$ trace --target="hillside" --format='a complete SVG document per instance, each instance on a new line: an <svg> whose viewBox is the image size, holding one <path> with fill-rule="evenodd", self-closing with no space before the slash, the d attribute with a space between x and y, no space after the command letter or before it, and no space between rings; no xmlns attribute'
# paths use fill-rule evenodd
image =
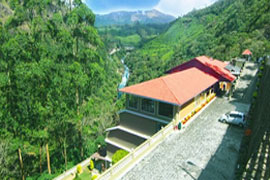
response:
<svg viewBox="0 0 270 180"><path fill-rule="evenodd" d="M118 107L122 105L117 100L117 86L121 79L121 74L117 73L119 69L116 62L109 59L104 46L94 26L95 16L90 9L79 0L74 1L72 7L61 0L46 1L40 0L19 1L15 0L0 0L0 100L0 179L51 179L65 170L75 165L96 152L98 144L104 144L104 130L116 123Z"/></svg>
<svg viewBox="0 0 270 180"><path fill-rule="evenodd" d="M190 58L205 54L221 60L229 60L233 57L240 56L242 51L248 47L254 54L254 58L270 53L270 44L269 40L270 36L270 5L269 0L219 0L218 2L204 9L193 11L183 17L179 18L171 24L167 31L157 37L153 40L147 43L140 49L130 55L127 60L128 65L131 70L130 82L133 83L139 82L160 76L167 70L172 67L190 59Z"/></svg>
<svg viewBox="0 0 270 180"><path fill-rule="evenodd" d="M131 12L123 11L113 12L108 14L102 15L96 15L96 19L95 26L100 27L100 26L119 25L133 24L137 22L141 23L142 24L163 24L168 23L176 19L174 17L170 15L164 14L156 10L149 10L147 11L141 11Z"/></svg>
<svg viewBox="0 0 270 180"><path fill-rule="evenodd" d="M119 25L107 26L99 27L97 28L100 36L103 42L107 48L109 50L118 47L136 47L136 48L141 46L147 42L153 39L158 35L164 32L169 26L169 24L148 24L134 23L136 24L126 25Z"/></svg>

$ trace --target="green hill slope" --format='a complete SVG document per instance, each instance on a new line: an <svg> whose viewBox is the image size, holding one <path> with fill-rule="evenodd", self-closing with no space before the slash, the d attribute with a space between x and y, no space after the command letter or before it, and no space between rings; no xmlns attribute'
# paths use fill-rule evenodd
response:
<svg viewBox="0 0 270 180"><path fill-rule="evenodd" d="M116 102L117 96L117 86L121 79L121 74L117 72L117 64L108 58L103 44L94 26L95 16L80 0L73 1L72 9L63 0L0 0L0 112L0 179L50 179L85 159L97 150L97 144L104 142L104 130L114 124L118 111Z"/></svg>
<svg viewBox="0 0 270 180"><path fill-rule="evenodd" d="M145 44L142 48L131 54L127 60L128 65L132 71L130 82L133 83L139 82L156 77L161 75L170 68L194 57L205 54L223 60L229 60L233 57L240 56L242 51L247 48L251 49L254 53L255 58L270 52L270 45L269 41L270 35L270 5L269 0L220 0L211 6L201 10L191 12L185 16L174 21L168 30L153 40Z"/></svg>
<svg viewBox="0 0 270 180"><path fill-rule="evenodd" d="M158 35L166 31L166 30L169 26L169 24L148 24L134 23L136 24L128 25L119 25L100 27L97 28L100 36L103 42L106 46L108 50L119 47L139 47L149 41L153 39Z"/></svg>

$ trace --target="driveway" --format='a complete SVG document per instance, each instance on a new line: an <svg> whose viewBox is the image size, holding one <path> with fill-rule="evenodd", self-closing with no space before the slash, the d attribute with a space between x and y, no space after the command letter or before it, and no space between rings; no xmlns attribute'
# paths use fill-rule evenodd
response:
<svg viewBox="0 0 270 180"><path fill-rule="evenodd" d="M217 120L221 114L231 110L247 111L248 106L234 101L229 101L218 97L209 107L183 131L174 133L164 141L149 155L128 172L122 179L145 179L149 180L168 179L232 179L232 172L234 169L243 132L243 129L218 122Z"/></svg>
<svg viewBox="0 0 270 180"><path fill-rule="evenodd" d="M233 97L238 99L238 100L242 102L248 103L250 102L252 98L252 94L254 91L256 87L256 83L257 77L256 79L256 74L258 70L258 65L252 62L246 62L242 72L239 80L237 84L236 85L236 89L234 93Z"/></svg>

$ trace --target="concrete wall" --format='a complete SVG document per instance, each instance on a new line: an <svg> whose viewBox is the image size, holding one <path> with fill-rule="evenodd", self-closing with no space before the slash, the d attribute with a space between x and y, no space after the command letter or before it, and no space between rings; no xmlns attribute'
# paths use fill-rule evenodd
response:
<svg viewBox="0 0 270 180"><path fill-rule="evenodd" d="M142 138L132 134L119 130L113 130L112 132L111 130L107 137L107 139L120 145L125 147L129 149L134 149L146 140L147 139Z"/></svg>
<svg viewBox="0 0 270 180"><path fill-rule="evenodd" d="M156 133L158 124L156 121L150 120L146 118L138 116L125 112L120 114L120 125L129 128L131 128L141 133L145 134L149 136L151 136Z"/></svg>

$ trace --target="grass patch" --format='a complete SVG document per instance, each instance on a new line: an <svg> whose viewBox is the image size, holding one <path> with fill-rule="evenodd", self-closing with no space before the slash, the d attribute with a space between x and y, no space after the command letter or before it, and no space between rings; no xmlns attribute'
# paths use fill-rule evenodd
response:
<svg viewBox="0 0 270 180"><path fill-rule="evenodd" d="M135 46L139 44L141 40L140 36L137 34L133 34L135 35L125 36L117 36L116 39L120 40L122 44L127 45L133 45Z"/></svg>

